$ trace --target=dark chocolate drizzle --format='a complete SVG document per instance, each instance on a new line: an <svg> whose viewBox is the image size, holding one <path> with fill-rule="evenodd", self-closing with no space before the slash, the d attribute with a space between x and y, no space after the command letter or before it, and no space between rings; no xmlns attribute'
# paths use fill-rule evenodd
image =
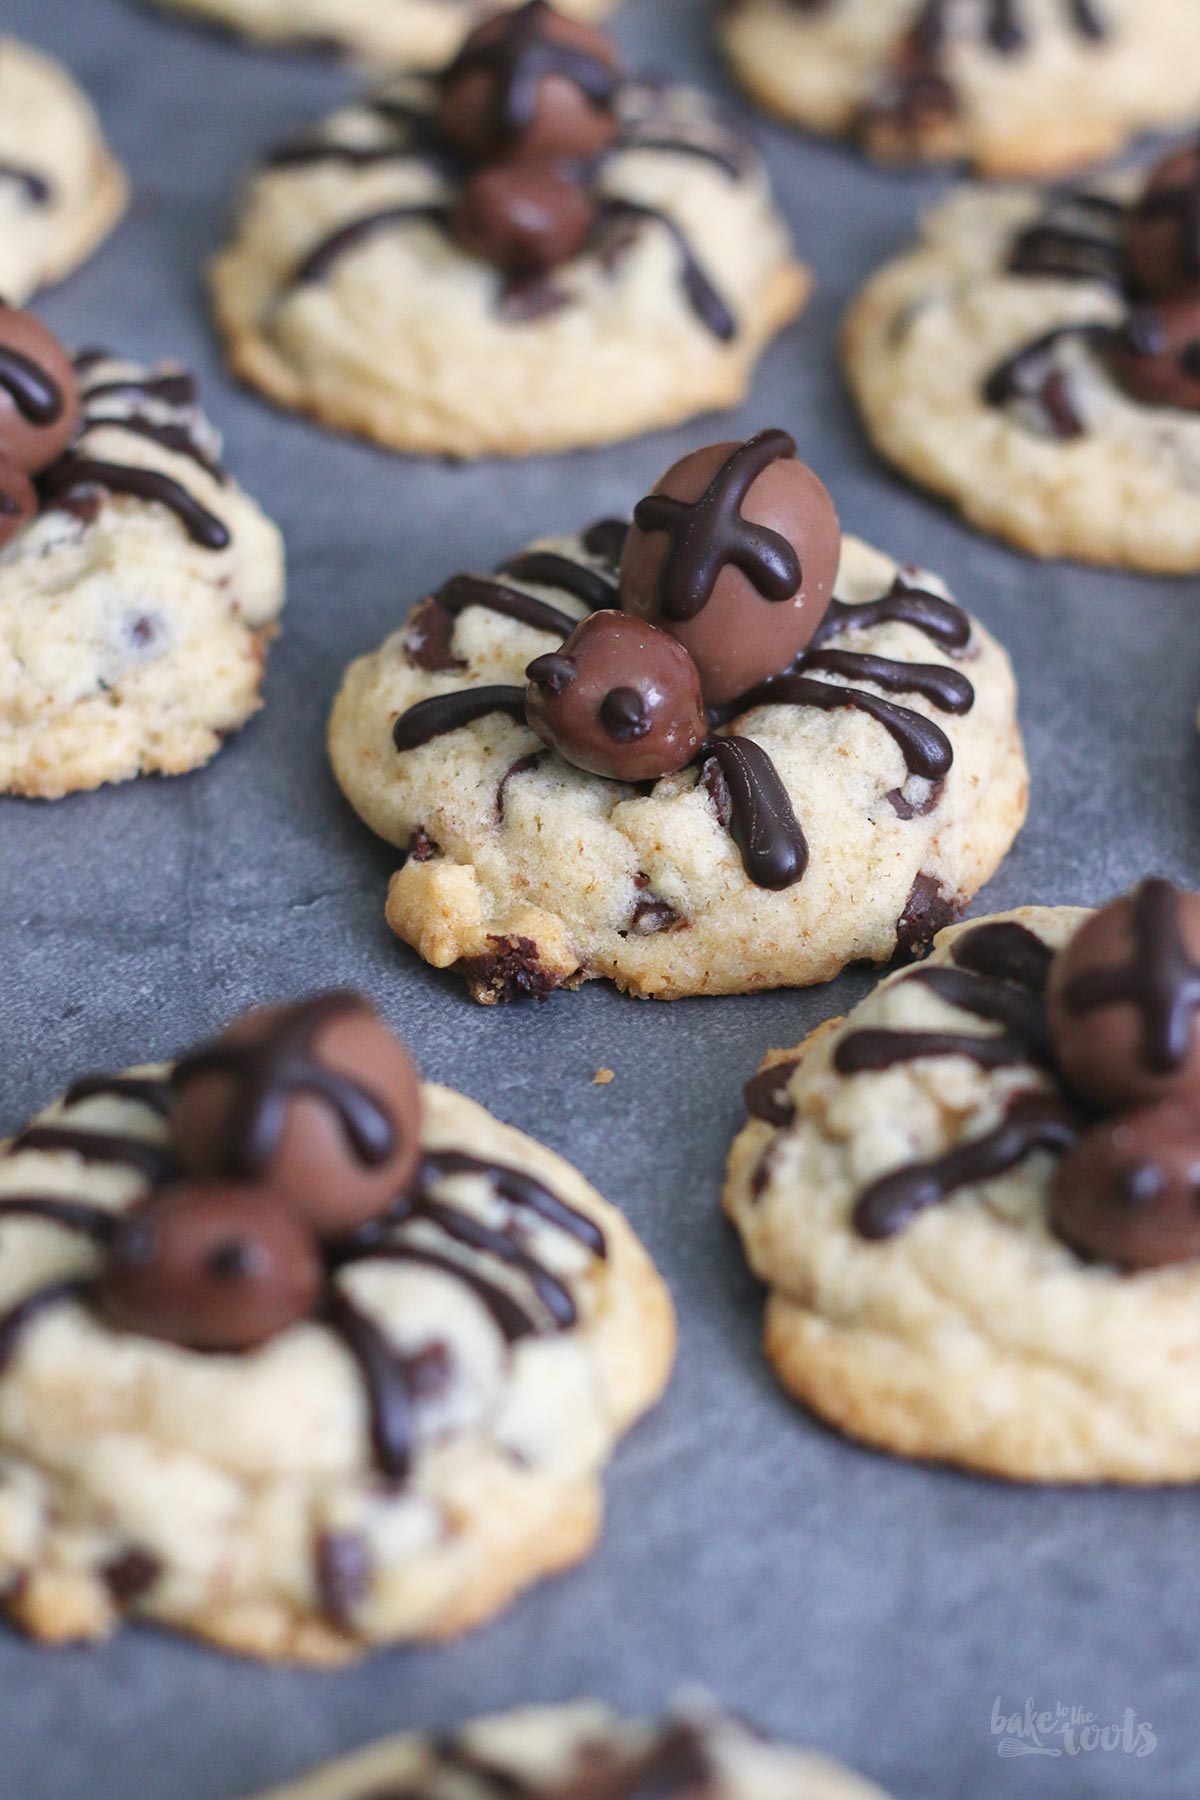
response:
<svg viewBox="0 0 1200 1800"><path fill-rule="evenodd" d="M591 611L615 608L619 603L619 594L615 583L602 574L558 553L546 551L530 551L508 560L498 572L534 585L557 588L584 604ZM573 628L576 621L571 620L567 627L568 631Z"/></svg>
<svg viewBox="0 0 1200 1800"><path fill-rule="evenodd" d="M369 104L372 112L400 133L395 139L368 146L331 139L310 139L280 148L267 159L267 168L283 170L333 161L355 168L409 161L423 164L444 177L453 196L465 173L457 158L438 140L430 107L384 97ZM672 236L679 252L682 284L690 306L710 332L724 342L737 335L736 319L697 258L685 231L669 214L650 205L617 196L598 194L599 218L591 249L605 260L605 242L612 232L658 224ZM323 281L343 257L380 234L423 224L448 233L451 227L453 208L449 199L377 208L351 219L319 241L297 265L289 284L293 289ZM656 133L644 124L630 123L612 147L579 173L594 185L598 172L614 156L626 150L702 158L721 168L732 179L744 179L749 161L748 147L734 133L723 133L719 141ZM573 48L539 41L515 56L513 89L505 76L497 85L497 103L506 111L514 103L522 115L542 76L527 84L527 70L535 63L546 73L546 58L571 68L577 81L584 66L594 69L609 100L623 84L608 66ZM518 322L536 319L570 304L570 297L541 278L530 281L500 283L497 302L502 317ZM492 66L496 45L462 53L473 64L485 61Z"/></svg>
<svg viewBox="0 0 1200 1800"><path fill-rule="evenodd" d="M1044 992L1052 953L1036 935L1014 921L998 921L961 934L950 949L955 967L920 968L900 979L929 987L945 1003L1001 1028L996 1033L964 1033L865 1028L845 1034L834 1049L833 1067L845 1076L885 1071L922 1058L966 1057L985 1070L1028 1066L1031 1071L1055 1068L1045 1021ZM903 1166L876 1180L859 1197L852 1212L855 1230L874 1241L895 1235L922 1210L949 1199L961 1189L1006 1173L1037 1151L1062 1152L1074 1142L1081 1128L1079 1115L1064 1099L1039 1092L1020 1092L1012 1098L1002 1122L984 1136L964 1142L938 1158Z"/></svg>
<svg viewBox="0 0 1200 1800"><path fill-rule="evenodd" d="M925 0L913 24L901 38L894 55L892 66L874 102L867 108L867 116L885 119L906 132L914 132L928 117L954 117L959 112L959 96L943 66L943 53L955 35L951 17L954 0ZM1028 37L1021 0L982 0L982 39L997 55L1012 56L1026 48ZM1068 24L1085 40L1097 43L1109 33L1095 0L1061 0Z"/></svg>
<svg viewBox="0 0 1200 1800"><path fill-rule="evenodd" d="M956 939L950 952L957 968L939 966L920 968L903 978L905 983L918 983L932 990L943 1002L1003 1028L998 1034L958 1033L866 1028L848 1033L838 1042L832 1062L840 1074L879 1072L925 1057L965 1056L987 1069L1025 1065L1051 1067L1052 1059L1045 1020L1044 989L1050 954L1038 938L1014 922L978 927Z"/></svg>
<svg viewBox="0 0 1200 1800"><path fill-rule="evenodd" d="M1124 284L1121 233L1126 208L1112 197L1084 192L1068 192L1052 198L1045 212L1019 233L1011 246L1006 267L1014 275L1053 279L1094 281L1119 288Z"/></svg>
<svg viewBox="0 0 1200 1800"><path fill-rule="evenodd" d="M940 710L961 716L974 705L974 687L958 670L826 647L832 639L852 630L897 622L913 627L952 655L964 652L970 641L970 620L954 602L919 588L901 574L883 597L856 605L833 600L809 650L783 675L769 679L727 707L709 711L714 732L754 707L775 704L859 710L881 724L899 745L909 773L933 783L929 796L913 803L896 789L889 797L899 818L922 817L940 803L941 786L953 763L953 748L942 729L922 714L864 690L804 675L811 668L859 678L890 691L918 693ZM702 748L703 780L717 800L718 816L730 827L751 881L768 888L784 887L802 879L808 856L803 832L768 753L748 740L713 737ZM430 672L463 668L451 650L452 606L481 605L566 636L578 621L562 613L553 627L543 603L488 579L460 576L416 611L407 646L411 661ZM524 689L499 686L463 689L416 703L394 722L393 737L397 751L408 751L497 710L525 722ZM613 586L595 571L556 553L532 552L509 561L501 571L517 578L558 587L591 607L615 597ZM694 556L688 548L686 509L671 512L674 543L684 545L684 605L717 576L707 544ZM735 452L706 491L722 514L741 505L740 490L756 477L748 470L773 447L754 438L742 451L757 446L754 459L727 476ZM605 520L583 540L588 553L618 561L627 527ZM782 432L760 435L792 445ZM741 750L720 751L721 744L741 744ZM438 606L447 591L453 604Z"/></svg>
<svg viewBox="0 0 1200 1800"><path fill-rule="evenodd" d="M775 1063L760 1071L746 1083L743 1092L746 1109L750 1116L778 1128L790 1126L794 1122L795 1106L786 1090L791 1078L802 1059L797 1055Z"/></svg>
<svg viewBox="0 0 1200 1800"><path fill-rule="evenodd" d="M36 426L49 426L62 416L66 399L59 384L41 365L12 347L0 346L0 388L5 391L23 419Z"/></svg>
<svg viewBox="0 0 1200 1800"><path fill-rule="evenodd" d="M999 408L1021 403L1030 410L1039 432L1066 442L1080 437L1087 429L1070 379L1056 353L1065 344L1074 342L1102 350L1115 336L1114 328L1107 325L1083 323L1055 328L1017 350L997 366L986 379L983 392L986 404Z"/></svg>
<svg viewBox="0 0 1200 1800"><path fill-rule="evenodd" d="M909 773L934 781L945 779L953 763L953 747L942 729L923 715L858 688L817 680L798 672L773 677L739 698L730 710L739 715L760 706L782 704L826 710L851 709L865 713L883 727L899 746ZM895 663L890 665L896 686L913 668L919 672L924 666ZM909 686L921 692L919 676ZM797 670L809 666L806 658L800 659Z"/></svg>
<svg viewBox="0 0 1200 1800"><path fill-rule="evenodd" d="M1038 1093L1019 1094L1010 1102L1003 1122L985 1135L958 1146L935 1160L909 1165L873 1183L858 1199L852 1218L859 1235L871 1240L884 1240L900 1232L919 1212L947 1200L962 1189L1007 1173L1037 1151L1060 1153L1072 1146L1080 1132L1079 1118L1067 1105L1051 1096Z"/></svg>
<svg viewBox="0 0 1200 1800"><path fill-rule="evenodd" d="M86 455L81 444L90 431L103 428L128 432L192 461L220 484L226 482L225 472L209 454L197 434L195 378L183 370L140 376L127 376L86 384L87 373L108 359L104 351L83 352L74 362L82 384L83 416L76 444L37 478L43 509L74 508L94 489L126 495L165 506L175 514L193 542L214 552L226 549L232 540L224 522L199 502L183 483L160 470L119 464ZM174 409L175 417L160 420L145 409L151 405ZM129 414L115 413L101 402L130 402L135 409Z"/></svg>
<svg viewBox="0 0 1200 1800"><path fill-rule="evenodd" d="M770 528L746 521L740 511L757 479L776 461L795 458L796 442L783 431L767 430L738 445L723 462L697 500L690 502L655 492L637 502L633 519L643 533L664 532L670 540L657 577L656 596L664 617L680 623L696 617L709 602L722 572L729 565L739 569L766 601L783 602L794 598L804 579L798 555L790 540Z"/></svg>
<svg viewBox="0 0 1200 1800"><path fill-rule="evenodd" d="M563 76L582 92L596 109L612 109L623 79L609 63L579 47L557 41L543 34L543 26L550 11L544 0L529 0L510 14L486 42L467 42L442 78L447 85L467 73L482 72L488 76L492 95L492 125L500 141L512 143L529 127L534 119L541 82L551 76Z"/></svg>
<svg viewBox="0 0 1200 1800"><path fill-rule="evenodd" d="M45 1124L30 1126L11 1141L7 1154L12 1155L25 1151L72 1154L87 1162L125 1166L144 1176L150 1183L169 1179L176 1171L175 1158L168 1148L133 1136L65 1125Z"/></svg>
<svg viewBox="0 0 1200 1800"><path fill-rule="evenodd" d="M401 753L423 746L437 737L461 728L481 718L497 712L506 713L520 723L525 723L525 688L495 685L463 689L418 702L399 717L393 727L393 740L396 750Z"/></svg>
<svg viewBox="0 0 1200 1800"><path fill-rule="evenodd" d="M95 488L164 505L177 516L191 540L206 549L217 551L228 548L232 537L224 523L194 498L182 484L161 471L84 457L70 451L39 478L39 486L45 501L52 505L70 501Z"/></svg>
<svg viewBox="0 0 1200 1800"><path fill-rule="evenodd" d="M346 254L385 232L424 224L445 230L449 223L449 208L443 204L424 203L398 205L377 209L354 218L319 241L296 268L290 284L295 287L317 284L323 280Z"/></svg>
<svg viewBox="0 0 1200 1800"><path fill-rule="evenodd" d="M0 159L0 181L17 186L30 204L39 207L48 205L53 198L54 190L50 181L34 170L7 160Z"/></svg>
<svg viewBox="0 0 1200 1800"><path fill-rule="evenodd" d="M316 1096L339 1125L344 1143L363 1167L380 1167L396 1152L396 1125L387 1107L359 1082L320 1059L312 1048L318 1032L347 1013L359 1010L364 1004L355 993L329 992L285 1010L263 1034L248 1042L219 1042L181 1059L172 1070L171 1085L175 1095L197 1079L223 1076L235 1083L235 1095L220 1161L227 1173L247 1178L263 1174L278 1149L287 1121L289 1104L296 1095Z"/></svg>
<svg viewBox="0 0 1200 1800"><path fill-rule="evenodd" d="M1169 1074L1183 1065L1190 1053L1196 1016L1200 1009L1200 966L1187 950L1180 925L1179 890L1159 876L1143 881L1132 900L1133 959L1123 967L1085 970L1069 981L1062 998L1067 1011L1083 1015L1125 1002L1137 1011L1141 1033L1141 1053L1146 1068L1158 1074Z"/></svg>
<svg viewBox="0 0 1200 1800"><path fill-rule="evenodd" d="M754 884L769 890L781 890L801 881L808 863L808 846L785 787L769 754L751 739L734 736L711 739L706 753L718 766L728 793L731 811L729 830L740 852L746 873Z"/></svg>

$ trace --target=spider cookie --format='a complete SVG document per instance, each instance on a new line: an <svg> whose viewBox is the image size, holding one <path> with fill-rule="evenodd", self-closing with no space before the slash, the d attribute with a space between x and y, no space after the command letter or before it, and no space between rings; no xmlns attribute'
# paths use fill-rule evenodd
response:
<svg viewBox="0 0 1200 1800"><path fill-rule="evenodd" d="M1031 908L946 930L921 969L891 977L844 1020L830 1022L795 1051L772 1055L746 1090L751 1119L733 1147L724 1199L756 1272L769 1286L765 1348L785 1387L836 1426L882 1448L1030 1481L1155 1483L1200 1480L1200 1358L1195 1331L1200 1272L1200 897L1156 878L1102 910Z"/></svg>
<svg viewBox="0 0 1200 1800"><path fill-rule="evenodd" d="M1200 72L1195 53L1195 15L1192 0L888 0L723 0L719 35L738 78L761 105L813 130L855 136L870 153L885 160L966 160L988 176L1045 176L1112 154L1141 131L1183 126L1200 114Z"/></svg>
<svg viewBox="0 0 1200 1800"><path fill-rule="evenodd" d="M360 61L413 69L437 68L459 49L464 38L481 18L519 4L521 0L151 0L161 8L213 24L252 39L277 46L347 54ZM613 9L616 0L558 0L558 9L572 19L600 19Z"/></svg>
<svg viewBox="0 0 1200 1800"><path fill-rule="evenodd" d="M456 1092L421 1082L405 1050L360 997L331 993L252 1014L175 1065L83 1079L0 1152L0 1569L7 1606L19 1625L44 1640L105 1637L128 1615L180 1628L257 1657L331 1664L389 1641L438 1638L478 1624L531 1582L584 1556L601 1528L601 1472L619 1436L662 1392L673 1356L673 1316L664 1285L623 1219L570 1166Z"/></svg>
<svg viewBox="0 0 1200 1800"><path fill-rule="evenodd" d="M884 1800L880 1790L823 1756L774 1742L712 1705L682 1709L660 1723L626 1722L598 1703L581 1703L531 1708L472 1722L454 1733L434 1739L411 1733L387 1739L260 1798L264 1800L383 1800L384 1794L414 1800L664 1800L670 1795L682 1800Z"/></svg>
<svg viewBox="0 0 1200 1800"><path fill-rule="evenodd" d="M626 75L606 38L536 0L479 26L456 59L431 80L409 80L334 115L307 138L277 152L249 183L232 242L213 267L214 304L234 370L279 402L400 450L470 456L556 450L626 437L740 400L765 342L800 312L809 291L757 156L703 95Z"/></svg>
<svg viewBox="0 0 1200 1800"><path fill-rule="evenodd" d="M391 928L436 967L457 967L479 1001L550 992L601 975L640 997L730 993L828 980L849 962L918 950L995 869L1023 821L1027 783L1011 668L1002 648L951 599L940 579L842 537L830 497L784 432L767 431L743 444L719 444L686 456L635 509L633 523L605 520L576 537L541 541L488 576L455 575L375 652L350 667L332 715L329 746L339 784L364 821L405 855L386 902Z"/></svg>
<svg viewBox="0 0 1200 1800"><path fill-rule="evenodd" d="M958 191L926 217L919 244L873 277L850 312L843 343L847 373L869 434L882 454L910 477L952 501L973 523L1034 553L1163 573L1200 571L1200 521L1194 501L1200 457L1200 147L1191 144L1168 155L1138 183L1040 196L1032 191Z"/></svg>
<svg viewBox="0 0 1200 1800"><path fill-rule="evenodd" d="M0 306L0 792L48 798L149 772L176 774L203 764L257 709L266 649L283 602L283 551L278 531L221 468L219 438L200 410L192 377L174 366L151 369L98 351L71 357L33 315Z"/></svg>
<svg viewBox="0 0 1200 1800"><path fill-rule="evenodd" d="M10 37L0 36L0 293L10 303L21 303L40 287L66 276L95 249L123 213L128 195L125 176L107 148L90 102L58 64Z"/></svg>

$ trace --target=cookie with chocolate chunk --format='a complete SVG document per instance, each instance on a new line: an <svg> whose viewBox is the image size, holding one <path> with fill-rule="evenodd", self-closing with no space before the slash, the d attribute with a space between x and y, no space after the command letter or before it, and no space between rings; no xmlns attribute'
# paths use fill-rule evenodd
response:
<svg viewBox="0 0 1200 1800"><path fill-rule="evenodd" d="M108 147L90 102L61 65L15 39L0 35L0 297L20 305L38 289L66 276L90 255L119 220L127 201L127 180Z"/></svg>
<svg viewBox="0 0 1200 1800"><path fill-rule="evenodd" d="M510 1800L517 1794L530 1800L718 1800L885 1800L881 1790L826 1757L773 1740L711 1702L677 1707L661 1721L626 1721L598 1703L583 1702L532 1708L470 1722L436 1739L410 1732L384 1740L262 1796L260 1800L384 1800L384 1795L429 1800Z"/></svg>
<svg viewBox="0 0 1200 1800"><path fill-rule="evenodd" d="M568 1164L454 1091L419 1081L408 1054L364 998L335 991L255 1013L170 1065L84 1078L0 1149L0 1594L13 1621L43 1641L103 1640L126 1618L153 1621L263 1659L339 1664L389 1642L438 1639L480 1623L531 1582L584 1556L598 1535L603 1509L601 1473L624 1432L662 1393L674 1354L674 1317L665 1287L626 1221Z"/></svg>
<svg viewBox="0 0 1200 1800"><path fill-rule="evenodd" d="M457 56L427 79L409 77L340 110L270 156L248 179L232 239L212 268L213 302L234 371L284 406L399 450L470 457L552 451L626 438L741 399L763 347L803 309L810 288L758 155L706 95L628 74L604 36L536 0L480 25Z"/></svg>
<svg viewBox="0 0 1200 1800"><path fill-rule="evenodd" d="M352 56L355 61L409 69L435 68L456 52L473 26L493 12L519 7L525 0L151 0L166 11L225 28L247 38L283 49ZM574 20L600 19L611 11L617 0L556 0L560 10Z"/></svg>
<svg viewBox="0 0 1200 1800"><path fill-rule="evenodd" d="M1200 70L1195 55L1192 0L890 0L725 0L719 11L719 35L735 74L761 106L811 130L852 137L875 157L891 162L966 161L986 175L1039 177L1062 173L1112 154L1143 131L1177 128L1200 116Z"/></svg>
<svg viewBox="0 0 1200 1800"><path fill-rule="evenodd" d="M1155 876L1095 914L1076 908L1027 908L946 930L921 968L891 977L851 1012L791 1051L772 1054L745 1093L750 1118L731 1149L724 1199L755 1272L768 1286L765 1351L788 1391L845 1432L900 1455L946 1461L1023 1481L1156 1483L1200 1481L1200 1428L1194 1402L1200 1366L1194 1323L1200 1292L1200 982L1193 950L1199 897Z"/></svg>
<svg viewBox="0 0 1200 1800"><path fill-rule="evenodd" d="M221 440L200 408L193 378L178 366L147 367L122 357L93 351L74 359L31 314L0 305L0 791L47 799L146 773L178 774L200 766L257 710L266 654L284 598L284 555L279 532L221 466Z"/></svg>
<svg viewBox="0 0 1200 1800"><path fill-rule="evenodd" d="M880 453L913 480L954 503L972 523L1033 553L1164 574L1200 571L1200 524L1193 498L1200 445L1200 164L1192 143L1133 175L1046 195L1028 189L959 191L937 205L923 223L917 243L871 277L850 311L844 331L845 370L868 432Z"/></svg>
<svg viewBox="0 0 1200 1800"><path fill-rule="evenodd" d="M336 777L357 813L404 858L388 889L391 928L436 968L455 967L480 1001L538 995L603 976L640 997L732 993L822 981L854 961L917 953L1000 863L1024 817L1027 778L1007 655L931 573L898 564L841 532L832 498L784 432L699 450L668 472L625 522L608 520L572 538L541 540L488 575L453 575L376 651L347 670L328 739Z"/></svg>

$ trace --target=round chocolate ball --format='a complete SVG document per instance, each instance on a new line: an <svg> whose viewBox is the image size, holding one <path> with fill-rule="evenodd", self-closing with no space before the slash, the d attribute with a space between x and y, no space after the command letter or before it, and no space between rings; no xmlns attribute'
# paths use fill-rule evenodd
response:
<svg viewBox="0 0 1200 1800"><path fill-rule="evenodd" d="M796 458L793 441L773 430L741 444L722 443L692 453L674 465L635 510L620 569L621 607L666 629L687 648L699 670L706 703L724 707L763 680L786 669L809 644L829 606L840 556L840 528L831 497L814 472Z"/></svg>
<svg viewBox="0 0 1200 1800"><path fill-rule="evenodd" d="M499 156L592 158L613 143L620 129L615 105L622 68L617 51L598 30L560 15L540 0L495 16L476 28L443 76L435 123L442 138L466 161L482 161Z"/></svg>
<svg viewBox="0 0 1200 1800"><path fill-rule="evenodd" d="M1047 1019L1056 1060L1068 1084L1091 1105L1113 1110L1176 1098L1200 1099L1200 896L1155 877L1091 916L1053 961L1047 988Z"/></svg>
<svg viewBox="0 0 1200 1800"><path fill-rule="evenodd" d="M37 516L38 497L29 477L15 464L0 456L0 551Z"/></svg>
<svg viewBox="0 0 1200 1800"><path fill-rule="evenodd" d="M1132 397L1145 405L1200 411L1200 298L1170 301L1135 308L1113 340L1110 351L1110 365L1117 383Z"/></svg>
<svg viewBox="0 0 1200 1800"><path fill-rule="evenodd" d="M72 361L55 336L30 313L0 304L0 456L32 476L53 463L69 447L80 418L79 385Z"/></svg>
<svg viewBox="0 0 1200 1800"><path fill-rule="evenodd" d="M581 250L594 228L598 209L587 189L548 163L530 160L513 160L480 167L467 178L453 211L452 228L456 239L468 252L510 273L520 275L543 273L571 259Z"/></svg>
<svg viewBox="0 0 1200 1800"><path fill-rule="evenodd" d="M682 769L696 754L708 735L698 673L687 651L675 639L654 626L615 610L594 612L573 630L560 651L539 657L528 666L527 719L536 733L574 765L597 775L630 782L655 779Z"/></svg>
<svg viewBox="0 0 1200 1800"><path fill-rule="evenodd" d="M293 1006L262 1009L240 1020L208 1046L181 1060L173 1073L175 1149L181 1165L189 1175L249 1179L269 1185L320 1236L339 1236L385 1214L410 1183L421 1152L421 1082L410 1056L365 999L335 992Z"/></svg>
<svg viewBox="0 0 1200 1800"><path fill-rule="evenodd" d="M1172 1101L1140 1109L1095 1126L1061 1161L1056 1171L1051 1194L1051 1222L1060 1236L1083 1255L1126 1268L1152 1268L1200 1258L1200 1115L1192 1106Z"/></svg>
<svg viewBox="0 0 1200 1800"><path fill-rule="evenodd" d="M1126 214L1124 241L1125 270L1130 286L1140 295L1156 299L1200 297L1200 142L1173 151L1152 169L1141 195Z"/></svg>
<svg viewBox="0 0 1200 1800"><path fill-rule="evenodd" d="M292 1206L271 1190L243 1184L193 1182L167 1187L123 1217L95 1286L95 1301L103 1316L117 1327L201 1351L252 1350L311 1314L322 1284L322 1268L314 1238Z"/></svg>

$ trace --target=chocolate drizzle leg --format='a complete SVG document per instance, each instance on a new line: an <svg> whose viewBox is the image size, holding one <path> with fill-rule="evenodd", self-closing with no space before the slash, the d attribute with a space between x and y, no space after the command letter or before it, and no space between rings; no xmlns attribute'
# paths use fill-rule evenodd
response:
<svg viewBox="0 0 1200 1800"><path fill-rule="evenodd" d="M562 1257L539 1254L540 1234L551 1233L575 1246L574 1257L602 1262L609 1252L602 1227L530 1172L450 1147L424 1151L409 1182L385 1215L319 1244L321 1283L315 1303L309 1294L303 1316L337 1336L352 1358L365 1392L372 1454L381 1474L396 1482L411 1476L422 1404L442 1393L455 1374L450 1346L439 1339L409 1351L347 1292L346 1272L363 1263L390 1263L431 1270L465 1289L489 1315L507 1346L578 1327L580 1307ZM117 1098L157 1115L194 1080L221 1074L237 1083L227 1155L248 1180L272 1153L281 1109L297 1096L316 1094L332 1110L352 1150L370 1159L382 1150L389 1123L363 1086L318 1059L311 1040L349 1005L365 1006L357 997L333 993L280 1013L259 1015L259 1032L245 1041L228 1039L177 1064L168 1080L140 1074L84 1077L71 1091L65 1110L101 1097ZM23 1296L0 1315L0 1373L11 1358L25 1329L56 1305L78 1302L111 1328L143 1330L112 1311L112 1244L122 1236L137 1263L136 1229L158 1208L178 1204L177 1168L174 1155L148 1139L94 1131L66 1122L29 1127L4 1154L66 1149L89 1160L123 1163L142 1177L146 1187L130 1208L102 1209L66 1194L12 1192L0 1196L0 1232L8 1221L43 1223L93 1241L100 1258L96 1275L54 1281ZM444 1187L463 1177L485 1182L490 1198L485 1217L449 1196ZM279 1198L264 1190L250 1196L252 1211ZM244 1353L223 1343L222 1354Z"/></svg>
<svg viewBox="0 0 1200 1800"><path fill-rule="evenodd" d="M1126 1001L1136 1009L1140 1020L1142 1057L1148 1070L1166 1075L1182 1066L1191 1048L1195 1018L1200 1008L1200 966L1189 954L1179 923L1178 890L1163 878L1150 878L1136 892L1133 903L1134 958L1124 967L1087 970L1074 977L1064 992L1066 1011L1083 1016Z"/></svg>
<svg viewBox="0 0 1200 1800"><path fill-rule="evenodd" d="M915 693L946 714L962 716L974 706L974 687L961 671L931 663L908 663L830 645L846 633L890 623L910 625L952 656L967 650L972 626L961 608L900 574L877 600L854 604L833 600L809 647L787 673L762 683L727 707L709 710L714 733L754 707L777 704L862 711L882 726L900 747L909 774L933 784L920 803L909 803L897 789L889 797L900 818L922 817L938 805L954 751L943 729L922 714L869 691L804 673L810 669L871 683L890 693ZM722 566L738 560L778 591L803 576L794 552L782 537L742 520L740 506L755 477L777 456L795 454L787 434L767 432L743 445L726 461L699 501L690 505L658 493L639 503L640 525L669 531L672 546L662 570L663 612L687 619L703 608ZM750 739L712 735L702 750L704 783L718 796L718 813L729 825L751 881L778 890L802 879L808 860L805 836L769 754ZM566 637L577 623L538 600L493 580L460 576L416 611L407 646L411 661L431 671L460 669L451 649L452 614L474 603ZM525 691L512 686L468 688L415 703L394 722L393 739L398 752L412 750L497 710L526 723ZM603 575L554 552L530 552L503 565L502 574L560 589L600 611L612 590ZM615 562L624 543L625 526L609 521L595 528L584 549Z"/></svg>
<svg viewBox="0 0 1200 1800"><path fill-rule="evenodd" d="M772 890L786 889L802 879L808 860L808 845L785 788L768 753L752 740L736 736L711 739L707 752L718 767L727 787L731 810L729 830L740 851L747 875L757 886Z"/></svg>
<svg viewBox="0 0 1200 1800"><path fill-rule="evenodd" d="M222 551L233 542L228 527L179 480L159 469L117 463L86 453L87 434L98 429L123 431L192 461L220 485L228 480L223 469L201 440L194 379L184 371L121 376L88 384L85 377L109 359L103 351L88 351L76 358L76 371L82 381L83 414L76 443L37 479L44 510L80 510L89 495L97 491L124 495L164 506L174 513L193 542L207 550Z"/></svg>
<svg viewBox="0 0 1200 1800"><path fill-rule="evenodd" d="M731 564L743 572L766 601L791 602L804 582L796 549L781 533L743 519L741 510L755 482L773 462L796 457L796 442L783 431L767 430L737 446L723 462L699 498L691 503L656 491L638 502L633 517L641 532L666 532L670 543L658 577L657 596L663 616L677 623L695 618L708 604L722 570Z"/></svg>
<svg viewBox="0 0 1200 1800"><path fill-rule="evenodd" d="M996 921L959 934L951 947L954 968L938 965L902 976L901 984L922 984L948 1005L1001 1028L995 1033L969 1033L869 1027L849 1032L838 1041L832 1058L835 1071L847 1077L882 1072L924 1058L966 1057L985 1070L1027 1067L1032 1071L1056 1069L1046 1024L1044 997L1052 953L1040 939L1015 921ZM1013 1095L1002 1121L988 1133L958 1145L938 1158L902 1166L872 1183L859 1197L852 1212L855 1231L870 1240L894 1236L922 1210L945 1201L964 1188L1006 1173L1038 1150L1061 1154L1073 1144L1083 1126L1075 1107L1053 1095L1030 1090Z"/></svg>
<svg viewBox="0 0 1200 1800"><path fill-rule="evenodd" d="M1076 1141L1080 1128L1077 1116L1064 1104L1050 1096L1033 1093L1014 1097L1001 1124L985 1135L961 1145L935 1160L909 1165L873 1183L858 1199L852 1220L858 1233L869 1240L882 1240L897 1234L921 1211L945 1201L964 1188L1004 1175L1036 1152L1062 1153Z"/></svg>
<svg viewBox="0 0 1200 1800"><path fill-rule="evenodd" d="M284 1011L260 1038L242 1043L221 1042L177 1062L170 1081L176 1096L199 1078L220 1074L236 1082L237 1092L220 1158L223 1169L244 1178L264 1173L278 1147L287 1121L289 1102L298 1095L318 1097L336 1121L346 1145L362 1165L369 1167L386 1163L393 1154L397 1135L390 1112L362 1084L343 1074L313 1053L313 1038L333 1020L364 1005L356 994L332 991Z"/></svg>

